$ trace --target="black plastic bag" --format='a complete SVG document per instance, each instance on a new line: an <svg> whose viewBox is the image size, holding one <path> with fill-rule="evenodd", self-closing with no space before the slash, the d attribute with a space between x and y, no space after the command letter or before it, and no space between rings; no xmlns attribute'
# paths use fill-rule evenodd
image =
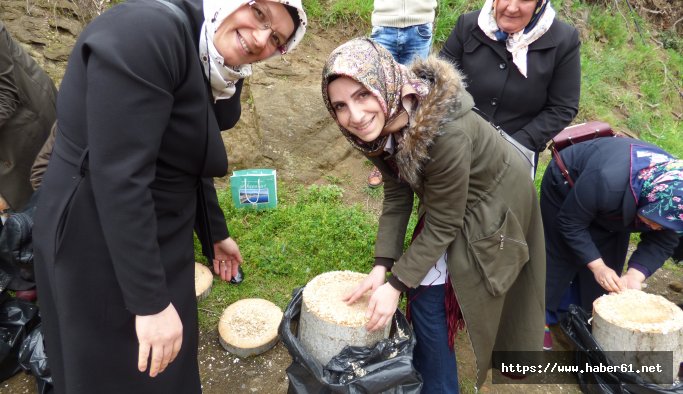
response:
<svg viewBox="0 0 683 394"><path fill-rule="evenodd" d="M33 260L33 244L32 240L33 218L39 193L37 190L31 197L29 201L23 209L19 212L10 213L4 224L0 230L0 272L1 270L0 279L9 276L12 280L4 285L0 290L6 287L13 290L26 290L35 287L35 282Z"/></svg>
<svg viewBox="0 0 683 394"><path fill-rule="evenodd" d="M607 394L618 393L635 393L639 394L662 393L683 393L683 384L678 384L674 386L665 387L644 381L638 374L626 372L590 372L581 370L577 375L577 379L583 392L588 393L603 393ZM575 353L576 357L575 365L583 365L588 364L592 366L606 365L610 364L601 348L592 335L589 323L590 315L578 305L570 305L568 314L561 322L561 327L566 336L573 342L576 347Z"/></svg>
<svg viewBox="0 0 683 394"><path fill-rule="evenodd" d="M404 315L399 311L395 314L389 338L379 341L374 347L355 347L347 346L324 367L304 349L297 337L298 325L301 309L303 288L295 290L292 299L286 309L279 330L280 337L293 359L292 364L286 369L289 380L289 393L345 393L349 394L362 393L386 393L403 394L420 393L422 385L421 375L412 366L412 356L415 340L412 330Z"/></svg>
<svg viewBox="0 0 683 394"><path fill-rule="evenodd" d="M19 351L18 358L19 363L22 368L35 377L37 386L37 394L43 394L52 392L53 388L52 383L52 378L45 351L42 330L39 323L24 340Z"/></svg>
<svg viewBox="0 0 683 394"><path fill-rule="evenodd" d="M19 351L23 342L27 335L39 322L38 308L35 304L19 299L6 299L10 297L2 297L4 301L0 305L0 382L5 380L17 373L21 370L18 360Z"/></svg>

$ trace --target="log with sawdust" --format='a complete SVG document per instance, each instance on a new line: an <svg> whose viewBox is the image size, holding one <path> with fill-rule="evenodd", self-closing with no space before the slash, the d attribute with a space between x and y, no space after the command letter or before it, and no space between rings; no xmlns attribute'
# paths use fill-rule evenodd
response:
<svg viewBox="0 0 683 394"><path fill-rule="evenodd" d="M298 335L303 348L323 365L327 364L331 358L337 354L346 346L371 346L389 335L390 324L383 330L368 332L365 327L368 321L365 316L367 309L370 291L352 305L347 305L342 300L343 296L353 290L368 275L350 271L332 271L317 276L306 285L303 292L301 313L299 323Z"/></svg>
<svg viewBox="0 0 683 394"><path fill-rule="evenodd" d="M633 365L634 371L637 365L654 365L661 362L661 357L657 358L652 355L642 353L638 355L633 352L666 351L673 351L672 382L674 381L679 369L679 363L683 361L683 311L676 305L661 296L646 293L639 290L627 290L597 298L593 305L592 334L604 351L610 351L609 355L615 358L612 363ZM657 379L655 373L641 373L641 377L650 382L663 383L661 375Z"/></svg>
<svg viewBox="0 0 683 394"><path fill-rule="evenodd" d="M281 309L270 301L263 299L252 298L240 300L228 306L221 316L218 327L220 344L229 352L242 358L261 354L273 347L278 342L278 327L282 319L283 314Z"/></svg>
<svg viewBox="0 0 683 394"><path fill-rule="evenodd" d="M203 300L209 295L211 288L213 280L213 274L210 268L200 263L195 263L195 288L197 301Z"/></svg>

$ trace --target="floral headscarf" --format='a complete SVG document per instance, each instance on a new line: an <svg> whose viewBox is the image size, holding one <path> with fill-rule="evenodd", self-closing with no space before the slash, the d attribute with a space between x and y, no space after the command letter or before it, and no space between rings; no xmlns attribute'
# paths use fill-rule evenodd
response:
<svg viewBox="0 0 683 394"><path fill-rule="evenodd" d="M509 34L500 30L495 19L495 0L486 0L482 8L478 18L478 26L488 37L495 41L505 41L507 50L512 54L514 63L522 75L527 78L527 59L528 47L535 41L548 31L554 20L556 13L550 4L549 0L538 0L534 13L528 25L523 29L516 33Z"/></svg>
<svg viewBox="0 0 683 394"><path fill-rule="evenodd" d="M214 45L213 40L215 32L225 19L239 8L251 2L246 0L203 0L204 23L200 31L199 55L207 78L210 82L215 100L228 99L236 92L235 83L240 79L246 78L252 74L251 64L231 66L224 64L224 60ZM296 47L306 33L307 17L300 0L267 0L280 3L297 9L300 21L299 26L285 46L283 54L287 53ZM281 55L277 50L271 57Z"/></svg>
<svg viewBox="0 0 683 394"><path fill-rule="evenodd" d="M644 159L651 159L651 165L639 170L632 179L632 186L635 190L640 187L637 200L638 214L660 225L666 229L675 231L679 234L683 233L683 160L677 160L669 157L668 160L661 160L661 155L654 155L646 156L642 154L642 149L632 149L632 167Z"/></svg>
<svg viewBox="0 0 683 394"><path fill-rule="evenodd" d="M349 41L335 49L330 55L323 69L322 76L322 92L323 100L332 117L337 120L328 95L328 86L333 77L340 76L348 77L362 84L376 97L384 113L387 125L394 121L404 110L402 102L403 97L402 88L405 84L411 84L418 98L423 97L427 94L429 89L427 83L417 78L414 73L395 61L390 52L369 38L358 38ZM390 135L384 135L371 142L364 142L340 125L340 130L353 146L365 154L372 155L376 154L383 149Z"/></svg>

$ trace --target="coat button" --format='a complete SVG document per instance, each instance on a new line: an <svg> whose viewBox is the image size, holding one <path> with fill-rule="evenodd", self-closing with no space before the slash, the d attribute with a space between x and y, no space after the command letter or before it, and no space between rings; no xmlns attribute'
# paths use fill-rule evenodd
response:
<svg viewBox="0 0 683 394"><path fill-rule="evenodd" d="M492 100L491 98L490 104L495 107L498 103L498 99L497 98L493 98Z"/></svg>
<svg viewBox="0 0 683 394"><path fill-rule="evenodd" d="M499 69L501 70L505 70L507 68L507 64L503 62L502 61L499 65Z"/></svg>

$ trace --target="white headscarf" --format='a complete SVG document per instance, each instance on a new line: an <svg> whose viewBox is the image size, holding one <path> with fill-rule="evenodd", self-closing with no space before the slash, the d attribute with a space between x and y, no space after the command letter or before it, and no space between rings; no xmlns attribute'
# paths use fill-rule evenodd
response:
<svg viewBox="0 0 683 394"><path fill-rule="evenodd" d="M215 32L224 20L239 8L250 2L246 0L203 0L204 23L200 31L199 54L206 75L210 82L214 100L227 99L233 96L235 92L235 83L240 79L246 78L252 74L251 64L231 66L224 64L224 60L214 45L213 41ZM306 31L307 17L300 0L268 0L296 8L300 19L300 24L290 40L285 45L285 54L295 48L302 39ZM281 55L277 50L271 57Z"/></svg>
<svg viewBox="0 0 683 394"><path fill-rule="evenodd" d="M509 34L506 41L506 49L512 54L513 62L524 77L527 78L527 54L529 45L538 39L549 29L553 22L556 14L548 0L543 13L531 30L525 33L523 29L517 33ZM494 0L486 0L482 8L478 18L478 25L483 32L490 38L495 41L500 41L495 33L500 30L495 19L495 11L493 6Z"/></svg>

